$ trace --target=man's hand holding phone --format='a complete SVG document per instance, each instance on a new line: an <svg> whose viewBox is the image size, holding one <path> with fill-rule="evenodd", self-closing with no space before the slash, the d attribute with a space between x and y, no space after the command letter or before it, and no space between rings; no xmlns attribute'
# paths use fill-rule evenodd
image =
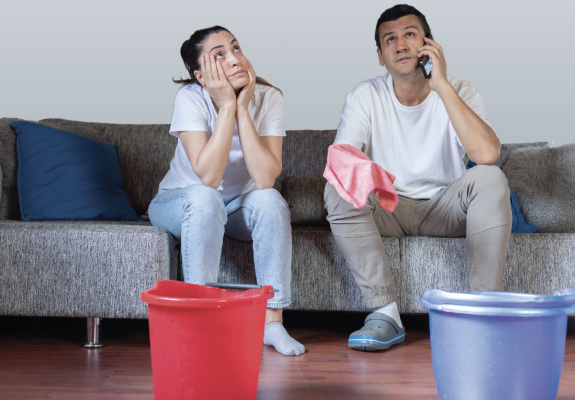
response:
<svg viewBox="0 0 575 400"><path fill-rule="evenodd" d="M425 45L418 49L417 57L421 57L428 56L431 60L433 67L429 84L431 89L437 92L445 85L449 85L446 72L446 62L444 56L442 47L432 39L424 37Z"/></svg>

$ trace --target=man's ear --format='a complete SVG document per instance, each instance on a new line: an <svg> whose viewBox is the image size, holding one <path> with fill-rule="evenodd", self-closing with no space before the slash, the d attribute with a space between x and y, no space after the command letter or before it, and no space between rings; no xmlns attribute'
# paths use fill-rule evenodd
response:
<svg viewBox="0 0 575 400"><path fill-rule="evenodd" d="M203 79L202 75L200 71L194 71L194 75L196 79L200 82L203 87L205 87L205 83Z"/></svg>
<svg viewBox="0 0 575 400"><path fill-rule="evenodd" d="M378 47L377 51L379 63L379 65L383 67L384 65L385 67L384 62L382 56L381 50Z"/></svg>

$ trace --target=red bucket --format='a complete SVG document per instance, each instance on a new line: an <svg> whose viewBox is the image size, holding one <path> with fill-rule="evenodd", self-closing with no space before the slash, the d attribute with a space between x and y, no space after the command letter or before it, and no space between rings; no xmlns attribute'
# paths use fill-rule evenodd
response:
<svg viewBox="0 0 575 400"><path fill-rule="evenodd" d="M154 395L155 400L214 399L255 399L256 395L264 332L266 305L268 299L273 297L271 285L244 291L232 291L169 280L158 280L152 289L141 292L141 300L148 304Z"/></svg>

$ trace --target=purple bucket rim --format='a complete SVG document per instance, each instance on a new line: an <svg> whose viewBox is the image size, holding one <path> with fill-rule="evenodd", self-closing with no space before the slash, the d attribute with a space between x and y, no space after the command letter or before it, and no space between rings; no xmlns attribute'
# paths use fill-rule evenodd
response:
<svg viewBox="0 0 575 400"><path fill-rule="evenodd" d="M575 313L575 289L568 288L550 295L542 295L507 292L487 292L453 293L432 289L425 292L420 301L421 305L431 310L478 315L505 316L519 316L523 317L534 316L551 316L566 315Z"/></svg>

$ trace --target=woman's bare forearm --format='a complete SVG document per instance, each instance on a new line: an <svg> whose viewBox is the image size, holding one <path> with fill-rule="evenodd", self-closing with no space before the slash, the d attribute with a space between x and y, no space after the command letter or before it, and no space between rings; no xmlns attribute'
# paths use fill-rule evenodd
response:
<svg viewBox="0 0 575 400"><path fill-rule="evenodd" d="M240 141L245 160L248 170L258 189L265 189L273 187L275 180L282 170L281 154L275 154L262 140L258 134L246 108L237 110L237 118Z"/></svg>
<svg viewBox="0 0 575 400"><path fill-rule="evenodd" d="M206 141L202 142L197 138L185 137L180 135L187 155L190 161L195 174L199 177L203 185L217 189L220 185L228 160L232 142L235 117L235 107L227 107L219 110L213 133Z"/></svg>

